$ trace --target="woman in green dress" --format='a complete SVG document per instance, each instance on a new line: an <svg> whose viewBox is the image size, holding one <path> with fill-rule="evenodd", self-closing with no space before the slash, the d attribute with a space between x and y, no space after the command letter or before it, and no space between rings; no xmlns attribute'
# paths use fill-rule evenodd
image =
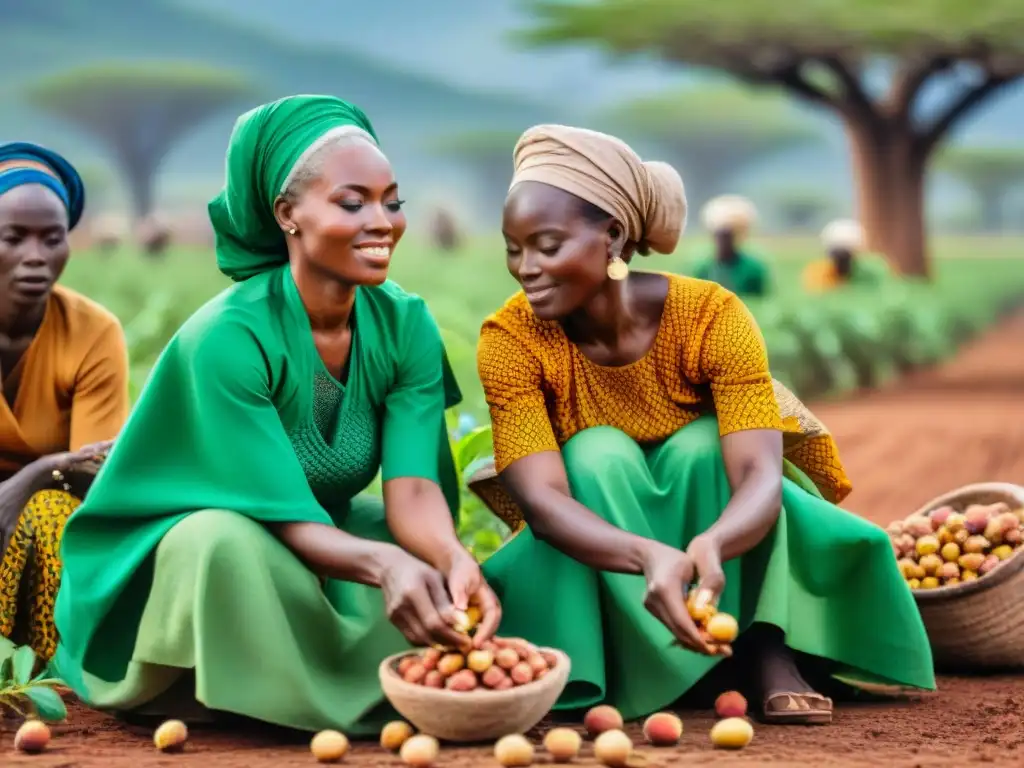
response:
<svg viewBox="0 0 1024 768"><path fill-rule="evenodd" d="M673 252L687 214L682 181L669 165L642 161L626 144L605 134L562 126L538 126L524 133L514 151L514 172L502 219L508 270L523 289L484 322L478 349L479 372L490 409L495 453L493 471L480 470L470 484L518 533L483 565L485 574L503 603L501 633L564 649L573 660L570 681L557 707L571 710L603 702L617 706L626 718L641 717L673 703L705 677L724 658L700 635L683 602L694 583L696 605L713 603L739 620L740 633L731 662L756 696L755 712L776 723L830 723L833 702L816 690L814 671L907 686L934 688L930 646L915 602L899 572L886 531L835 506L851 490L834 442L820 422L771 377L764 341L751 314L733 292L707 280L629 269L637 254Z"/></svg>
<svg viewBox="0 0 1024 768"><path fill-rule="evenodd" d="M86 703L109 711L191 719L225 712L302 730L337 728L358 734L373 729L387 712L377 678L377 665L386 655L435 642L458 643L456 611L475 601L483 613L479 643L491 635L500 618L498 603L453 528L459 495L443 411L461 400L438 331L422 300L386 280L390 257L406 226L393 173L363 112L342 100L323 96L296 96L261 106L238 119L229 144L225 190L209 204L220 270L237 282L196 312L168 343L88 498L68 523L63 539L64 575L56 606L58 672ZM384 501L361 494L380 471Z"/></svg>

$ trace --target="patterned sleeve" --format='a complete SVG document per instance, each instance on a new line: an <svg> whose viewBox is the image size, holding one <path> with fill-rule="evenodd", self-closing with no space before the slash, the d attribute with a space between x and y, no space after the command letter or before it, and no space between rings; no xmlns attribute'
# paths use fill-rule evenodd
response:
<svg viewBox="0 0 1024 768"><path fill-rule="evenodd" d="M769 368L765 342L756 321L745 305L735 295L729 294L720 303L704 330L699 362L702 376L710 385L718 420L720 435L753 429L782 429L782 422Z"/></svg>
<svg viewBox="0 0 1024 768"><path fill-rule="evenodd" d="M489 408L493 433L495 468L499 473L517 460L539 452L559 450L545 402L542 386L542 371L540 361L523 343L507 330L489 321L484 324L478 344L478 372Z"/></svg>

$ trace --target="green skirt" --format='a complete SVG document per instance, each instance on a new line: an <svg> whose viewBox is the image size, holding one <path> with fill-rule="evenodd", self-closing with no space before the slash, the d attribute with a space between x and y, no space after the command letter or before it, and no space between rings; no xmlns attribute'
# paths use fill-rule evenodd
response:
<svg viewBox="0 0 1024 768"><path fill-rule="evenodd" d="M122 680L104 681L86 672L84 698L93 707L117 712L181 718L187 721L208 720L213 713L226 713L302 730L339 729L353 735L371 735L393 714L381 692L377 668L384 657L410 648L403 635L387 620L381 590L331 579L324 583L262 524L227 510L203 510L187 516L166 534L156 549L152 587L139 627L131 661ZM377 540L390 540L380 499L357 497L342 527L351 534Z"/></svg>
<svg viewBox="0 0 1024 768"><path fill-rule="evenodd" d="M837 675L932 690L935 684L930 646L915 601L899 572L886 531L824 500L804 474L787 461L783 489L783 510L773 532L752 551L723 565L727 582L718 607L738 618L742 632L758 621L782 628L789 648L834 662ZM535 538L527 527L484 564L484 573L504 605L500 633L564 650L573 660L569 683L556 708L564 711L604 703L618 707L626 719L645 716L675 702L722 660L672 646L673 635L643 607L644 577L594 571ZM591 511L624 530L680 548L715 522L731 497L714 416L704 416L655 447L644 449L618 429L602 426L580 431L562 449L573 496Z"/></svg>

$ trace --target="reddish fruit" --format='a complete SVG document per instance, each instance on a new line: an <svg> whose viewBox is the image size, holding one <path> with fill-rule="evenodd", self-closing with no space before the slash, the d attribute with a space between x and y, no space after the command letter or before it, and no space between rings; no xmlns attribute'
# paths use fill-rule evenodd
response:
<svg viewBox="0 0 1024 768"><path fill-rule="evenodd" d="M678 743L683 733L683 723L676 715L668 712L659 712L648 717L643 726L644 736L651 745L658 746L671 746Z"/></svg>
<svg viewBox="0 0 1024 768"><path fill-rule="evenodd" d="M14 747L20 751L31 754L39 753L45 750L51 738L50 728L41 720L29 719L22 724L17 731L14 738Z"/></svg>
<svg viewBox="0 0 1024 768"><path fill-rule="evenodd" d="M510 676L513 682L517 685L524 685L534 680L534 671L526 661L522 661L510 670Z"/></svg>
<svg viewBox="0 0 1024 768"><path fill-rule="evenodd" d="M584 717L583 724L590 736L595 737L605 732L623 728L624 722L620 713L614 707L607 705L599 705L589 710Z"/></svg>
<svg viewBox="0 0 1024 768"><path fill-rule="evenodd" d="M742 717L746 715L748 705L744 696L736 691L728 691L723 693L716 699L715 706L716 715L720 718Z"/></svg>

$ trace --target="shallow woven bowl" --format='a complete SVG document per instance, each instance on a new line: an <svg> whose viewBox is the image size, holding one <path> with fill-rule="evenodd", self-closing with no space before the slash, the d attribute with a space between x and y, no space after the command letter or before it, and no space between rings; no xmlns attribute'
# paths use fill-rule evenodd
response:
<svg viewBox="0 0 1024 768"><path fill-rule="evenodd" d="M925 590L913 590L931 645L936 668L961 671L1024 668L1024 558L1019 551L976 580ZM920 515L948 505L962 512L968 505L1006 502L1013 511L1024 506L1024 487L1013 484L992 482L967 485L939 496L921 507L914 514Z"/></svg>
<svg viewBox="0 0 1024 768"><path fill-rule="evenodd" d="M467 692L456 692L411 684L401 679L397 671L398 664L409 652L394 655L384 660L379 666L379 678L385 696L398 712L420 731L445 741L468 743L494 740L511 733L524 733L534 727L548 714L566 686L570 670L570 660L566 654L555 649L541 648L556 655L557 662L543 678L523 686L501 691L480 689Z"/></svg>

